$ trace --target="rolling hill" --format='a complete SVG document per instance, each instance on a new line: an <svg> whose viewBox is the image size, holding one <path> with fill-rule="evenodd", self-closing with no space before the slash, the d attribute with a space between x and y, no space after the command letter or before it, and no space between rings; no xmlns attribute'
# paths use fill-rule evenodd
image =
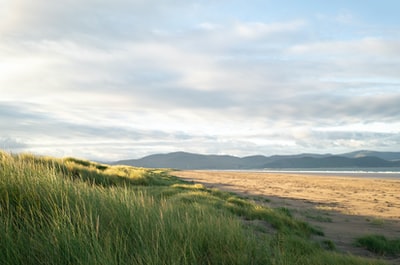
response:
<svg viewBox="0 0 400 265"><path fill-rule="evenodd" d="M359 151L358 151L347 153L340 155L342 156L350 158L357 158L369 156L376 157L386 160L391 161L400 161L400 152L381 152L365 150L361 150Z"/></svg>
<svg viewBox="0 0 400 265"><path fill-rule="evenodd" d="M129 165L134 166L152 168L198 169L252 169L275 168L359 168L394 167L400 167L400 152L357 151L340 155L322 154L275 155L267 157L260 155L243 157L239 157L226 155L206 155L183 152L176 152L164 154L157 154L144 157L139 159L123 160L112 163L113 164Z"/></svg>

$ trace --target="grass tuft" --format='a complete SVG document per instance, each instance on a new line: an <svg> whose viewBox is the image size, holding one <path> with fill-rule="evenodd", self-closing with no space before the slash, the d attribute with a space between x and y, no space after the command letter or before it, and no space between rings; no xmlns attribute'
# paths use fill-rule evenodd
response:
<svg viewBox="0 0 400 265"><path fill-rule="evenodd" d="M328 239L327 239L325 240L324 240L321 242L324 249L331 250L336 250L336 246L334 242Z"/></svg>
<svg viewBox="0 0 400 265"><path fill-rule="evenodd" d="M400 255L400 239L397 239L391 240L382 235L367 235L362 237L361 237L356 240L356 245L360 247L363 247L370 251L380 255Z"/></svg>

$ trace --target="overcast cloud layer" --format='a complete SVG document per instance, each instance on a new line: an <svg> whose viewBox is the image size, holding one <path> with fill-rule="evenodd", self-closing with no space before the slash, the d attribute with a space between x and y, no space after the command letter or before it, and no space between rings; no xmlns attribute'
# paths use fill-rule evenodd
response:
<svg viewBox="0 0 400 265"><path fill-rule="evenodd" d="M287 154L307 152L336 153L365 149L400 151L400 35L399 2L395 0L367 1L288 1L264 1L116 0L34 0L0 0L0 129L0 149L15 152L29 152L59 156L75 156L101 160L114 160L140 157L148 154L181 150L202 153L244 155L261 154Z"/></svg>

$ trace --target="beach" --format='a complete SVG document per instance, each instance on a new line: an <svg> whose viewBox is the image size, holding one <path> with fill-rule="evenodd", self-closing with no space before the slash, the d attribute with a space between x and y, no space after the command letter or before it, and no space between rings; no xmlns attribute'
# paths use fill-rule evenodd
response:
<svg viewBox="0 0 400 265"><path fill-rule="evenodd" d="M203 184L207 187L230 191L249 198L270 207L284 207L290 210L295 216L308 222L324 231L326 237L335 243L339 251L368 256L373 254L353 246L355 238L369 234L380 234L392 238L400 238L400 179L394 179L352 177L342 176L311 175L275 172L273 173L257 172L210 171L176 171L172 174L185 180Z"/></svg>

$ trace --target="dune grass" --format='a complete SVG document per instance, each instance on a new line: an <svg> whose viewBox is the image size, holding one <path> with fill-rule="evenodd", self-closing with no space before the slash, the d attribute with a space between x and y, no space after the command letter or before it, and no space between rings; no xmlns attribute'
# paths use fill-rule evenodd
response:
<svg viewBox="0 0 400 265"><path fill-rule="evenodd" d="M263 207L233 194L182 181L170 175L167 171L119 166L111 166L73 158L57 159L49 157L39 157L27 154L16 155L0 152L0 264L171 264L384 264L377 261L369 260L325 250L310 239L311 235L323 233L307 224L294 219L286 209L275 210ZM275 231L258 229L247 221L260 220L271 225Z"/></svg>
<svg viewBox="0 0 400 265"><path fill-rule="evenodd" d="M369 250L377 254L382 255L391 255L393 256L400 255L400 239L387 239L385 236L381 235L368 235L361 237L356 240L356 245L359 246L364 247Z"/></svg>

